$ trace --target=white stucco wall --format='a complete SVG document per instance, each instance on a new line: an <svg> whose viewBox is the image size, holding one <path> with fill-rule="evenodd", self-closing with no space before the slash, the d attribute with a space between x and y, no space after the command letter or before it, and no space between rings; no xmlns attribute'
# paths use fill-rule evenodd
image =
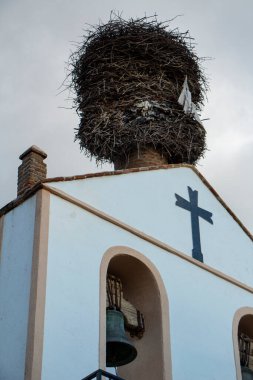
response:
<svg viewBox="0 0 253 380"><path fill-rule="evenodd" d="M162 276L169 299L170 328L173 369L173 380L193 379L198 380L236 380L232 338L232 320L237 309L244 306L253 306L253 295L220 278L121 229L55 196L51 196L47 283L45 315L42 380L60 380L80 379L98 368L99 332L99 287L100 265L104 253L112 246L127 246L144 254L156 267ZM159 191L164 193L163 199L168 199L176 192L186 197L185 188L186 184L199 189L201 206L214 212L214 221L222 229L222 221L218 220L224 215L224 223L232 224L228 217L199 181L190 174L187 181L179 177L178 181L181 185L175 185L171 178L167 179L166 186L159 186ZM174 241L179 243L180 231L188 228L186 223L187 215L179 215L179 210L173 210L174 198L167 206L170 212L164 212L165 205L159 210L164 225L160 223L165 238L165 231ZM155 217L151 212L149 207L144 210L145 202L135 210L136 220L131 214L130 209L137 205L134 189L128 187L133 203L126 201L124 219L131 218L135 225L141 222L139 212L146 216L143 225L151 229L152 224L157 234L159 233L155 220L158 215L157 204L150 195L150 201ZM168 225L169 213L178 214L181 225L177 221L172 233ZM203 251L211 258L211 239L203 227L202 231L207 241L207 245ZM242 236L241 246L247 246L247 239ZM232 268L235 266L234 257L231 253ZM107 202L118 203L113 197ZM115 196L117 190L109 186ZM116 216L116 203L112 208ZM234 225L234 231L238 234L238 228ZM151 223L151 215L155 218ZM223 248L218 250L223 254ZM209 233L212 235L211 225Z"/></svg>
<svg viewBox="0 0 253 380"><path fill-rule="evenodd" d="M8 213L4 218L2 247L0 261L0 380L20 380L24 379L25 364L26 344L28 320L29 302L31 274L33 243L35 208L35 196Z"/></svg>
<svg viewBox="0 0 253 380"><path fill-rule="evenodd" d="M213 226L200 218L200 228L202 251L205 263L253 287L253 246L252 241L202 181L196 173L189 168L170 168L117 175L89 178L81 180L62 182L53 182L48 185L55 187L136 228L168 244L174 248L190 256L192 255L192 244L190 212L175 205L175 193L188 200L189 198L187 187L189 186L194 190L198 190L198 203L200 207L213 213Z"/></svg>

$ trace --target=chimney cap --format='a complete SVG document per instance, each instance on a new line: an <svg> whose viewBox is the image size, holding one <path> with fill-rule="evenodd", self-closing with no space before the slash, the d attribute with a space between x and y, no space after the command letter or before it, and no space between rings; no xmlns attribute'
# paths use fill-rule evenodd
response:
<svg viewBox="0 0 253 380"><path fill-rule="evenodd" d="M30 147L24 152L19 156L20 161L21 160L30 153L33 152L39 154L43 159L47 158L47 154L38 147L35 145L33 145Z"/></svg>

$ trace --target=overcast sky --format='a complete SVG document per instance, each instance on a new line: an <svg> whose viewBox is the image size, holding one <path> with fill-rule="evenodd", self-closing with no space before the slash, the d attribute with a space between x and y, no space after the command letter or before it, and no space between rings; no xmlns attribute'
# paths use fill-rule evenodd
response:
<svg viewBox="0 0 253 380"><path fill-rule="evenodd" d="M252 64L253 57L252 40L253 35L252 28L253 0L247 0L155 0L123 0L0 0L0 39L1 43L0 64L1 80L0 84L1 168L0 184L1 188L0 207L16 197L17 168L21 162L18 158L21 153L33 144L37 145L47 153L48 177L65 176L112 169L109 165L97 168L95 164L80 153L78 142L74 143L74 130L78 125L78 118L74 110L70 110L60 107L71 107L71 103L66 100L68 93L58 94L60 86L66 75L66 63L71 52L75 47L74 42L80 42L87 23L92 25L107 21L111 10L122 12L123 18L157 14L159 20L167 20L179 15L171 24L172 28L178 27L183 32L188 29L197 42L196 51L198 56L213 57L204 64L210 83L210 91L201 118L211 118L206 123L208 150L205 158L196 166L249 230L253 231L253 177L252 173L253 157L253 87Z"/></svg>

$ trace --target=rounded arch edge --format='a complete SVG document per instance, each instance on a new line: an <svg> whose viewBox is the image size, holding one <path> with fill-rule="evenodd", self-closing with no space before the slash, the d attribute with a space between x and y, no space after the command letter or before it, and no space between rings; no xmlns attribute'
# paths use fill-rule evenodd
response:
<svg viewBox="0 0 253 380"><path fill-rule="evenodd" d="M242 317L249 314L253 316L253 308L245 306L240 308L235 312L233 320L232 333L233 343L236 372L236 379L238 380L242 380L241 369L239 353L238 336L238 331L239 323Z"/></svg>
<svg viewBox="0 0 253 380"><path fill-rule="evenodd" d="M99 331L99 368L105 369L106 353L104 348L106 345L106 317L104 311L106 308L106 287L105 289L107 270L111 259L119 255L126 255L134 257L143 263L150 271L154 277L161 297L162 321L162 332L163 339L162 343L163 349L163 362L164 366L163 371L164 375L162 380L172 380L172 366L171 355L170 332L169 307L169 302L166 289L162 278L155 264L146 256L142 253L134 249L127 246L113 246L105 251L100 264L100 285L99 316L100 320Z"/></svg>

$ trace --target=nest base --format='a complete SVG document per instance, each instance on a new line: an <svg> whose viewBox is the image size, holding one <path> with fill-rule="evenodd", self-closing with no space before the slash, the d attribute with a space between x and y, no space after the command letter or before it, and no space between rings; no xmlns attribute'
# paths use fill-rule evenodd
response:
<svg viewBox="0 0 253 380"><path fill-rule="evenodd" d="M146 147L132 152L131 152L127 158L123 159L118 158L114 162L114 169L117 170L145 167L153 166L157 166L164 165L168 164L168 158L164 156L158 151L152 147Z"/></svg>

